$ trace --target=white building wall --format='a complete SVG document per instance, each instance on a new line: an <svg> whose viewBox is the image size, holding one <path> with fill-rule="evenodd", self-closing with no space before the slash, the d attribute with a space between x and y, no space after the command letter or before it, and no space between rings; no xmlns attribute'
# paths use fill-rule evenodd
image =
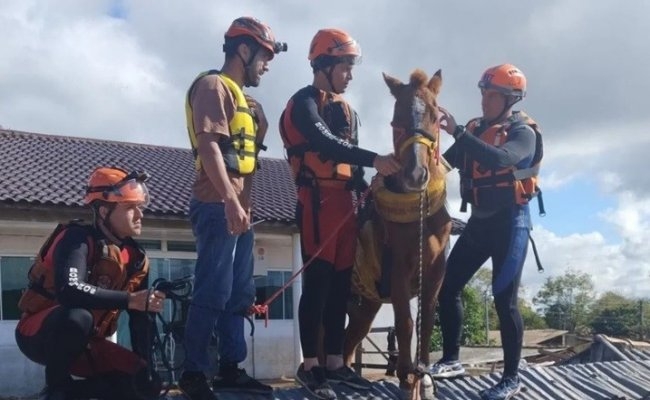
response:
<svg viewBox="0 0 650 400"><path fill-rule="evenodd" d="M266 379L293 376L300 359L300 354L295 354L300 342L296 340L297 328L297 306L295 306L296 319L282 320L271 320L266 328L264 320L255 320L255 338L247 336L248 348L248 356L242 366L259 379ZM20 352L15 343L14 332L17 321L0 321L0 389L0 395L25 396L37 393L44 384L43 367L30 361ZM56 225L54 222L28 222L4 221L0 220L0 256L33 256ZM267 270L277 270L292 271L297 261L302 264L300 259L295 260L296 255L300 255L299 249L293 247L300 242L288 234L275 234L261 233L256 235L256 242L254 251L256 275L266 275ZM191 233L161 229L148 229L144 228L143 238L155 240L192 240ZM164 251L149 251L151 257L194 257L192 254L169 253ZM294 285L294 298L299 298L300 291L296 294ZM300 279L296 283L300 288ZM248 336L249 327L245 329Z"/></svg>

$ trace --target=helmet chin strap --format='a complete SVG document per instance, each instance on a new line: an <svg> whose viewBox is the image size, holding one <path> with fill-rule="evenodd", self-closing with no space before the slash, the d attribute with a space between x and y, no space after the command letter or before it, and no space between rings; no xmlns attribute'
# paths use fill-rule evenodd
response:
<svg viewBox="0 0 650 400"><path fill-rule="evenodd" d="M102 217L99 211L100 206L94 209L94 215L95 219L94 221L94 225L99 228L110 241L118 245L122 243L122 239L118 237L114 234L109 222L110 216L113 212L113 208L107 206L108 212L105 218Z"/></svg>
<svg viewBox="0 0 650 400"><path fill-rule="evenodd" d="M331 65L326 69L322 69L325 74L328 83L330 87L331 91L337 94L341 93L335 89L332 78L333 69L335 65Z"/></svg>
<svg viewBox="0 0 650 400"><path fill-rule="evenodd" d="M236 53L242 62L244 69L244 86L249 87L251 83L252 79L250 77L250 73L252 64L259 50L259 47L255 47L255 48L251 50L252 52L251 56L249 57L248 61L244 60L244 59L238 51Z"/></svg>
<svg viewBox="0 0 650 400"><path fill-rule="evenodd" d="M503 109L496 118L492 119L493 120L488 121L488 125L492 125L500 121L509 109L511 109L517 102L521 101L521 97L507 96L507 99L513 98L515 100L511 102L510 101L506 101L506 102Z"/></svg>

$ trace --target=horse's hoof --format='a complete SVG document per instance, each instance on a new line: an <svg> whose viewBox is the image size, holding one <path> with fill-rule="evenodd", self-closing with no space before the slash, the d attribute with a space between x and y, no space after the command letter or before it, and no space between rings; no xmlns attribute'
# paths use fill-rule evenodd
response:
<svg viewBox="0 0 650 400"><path fill-rule="evenodd" d="M434 383L432 379L428 374L424 374L422 378L421 377L420 392L421 400L436 400L435 394Z"/></svg>

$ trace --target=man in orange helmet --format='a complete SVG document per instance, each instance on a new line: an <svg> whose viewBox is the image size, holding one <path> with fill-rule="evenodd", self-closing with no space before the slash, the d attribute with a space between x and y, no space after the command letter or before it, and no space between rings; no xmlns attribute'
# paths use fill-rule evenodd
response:
<svg viewBox="0 0 650 400"><path fill-rule="evenodd" d="M22 352L31 360L45 366L46 387L41 394L41 400L58 400L84 398L123 399L157 399L161 388L159 379L151 377L147 368L150 340L145 334L149 321L146 312L160 312L163 307L164 293L146 290L149 264L144 251L132 237L141 234L143 211L149 200L145 182L149 176L144 173L129 173L116 167L101 167L91 173L84 202L94 212L94 223L90 225L73 222L59 225L41 248L29 273L29 285L20 300L19 307L23 313L16 329L16 341ZM120 310L129 310L133 352L107 340L116 330ZM83 380L72 380L71 375L87 378Z"/></svg>
<svg viewBox="0 0 650 400"><path fill-rule="evenodd" d="M522 389L518 375L523 335L523 323L518 307L518 292L531 226L528 202L539 193L537 177L543 152L541 135L538 125L522 111L512 111L513 106L526 96L526 78L518 68L510 64L503 64L487 69L478 83L482 97L483 116L469 121L466 126L457 125L453 116L441 107L441 125L456 141L444 154L445 159L460 172L462 212L468 202L472 205L471 215L465 228L449 255L446 274L439 297L440 320L443 337L443 358L431 367L433 377L443 378L463 375L464 369L458 359L463 324L461 295L463 288L488 258L492 258L492 291L500 324L501 340L504 353L504 369L501 381L495 386L480 393L483 400L509 399Z"/></svg>
<svg viewBox="0 0 650 400"><path fill-rule="evenodd" d="M303 290L299 306L299 322L301 343L304 359L296 374L296 379L320 399L336 399L335 394L328 382L337 383L341 382L357 389L368 389L370 384L345 365L342 358L346 306L350 291L350 281L357 237L357 224L351 213L354 208L352 191L364 185L362 167L375 167L382 175L391 175L401 168L392 155L380 155L358 147L357 131L358 123L357 114L341 96L352 79L352 69L361 59L361 48L350 35L340 29L321 29L313 38L308 55L314 74L313 84L300 90L291 97L280 119L280 131L298 187L298 199L296 215L300 231L303 260L307 261L320 250L318 256L306 269L303 276ZM320 324L324 327L324 348L326 355L326 366L320 366L317 356ZM336 236L326 243L334 231ZM336 230L344 219L344 225Z"/></svg>
<svg viewBox="0 0 650 400"><path fill-rule="evenodd" d="M225 59L222 69L201 73L191 85L186 98L186 120L197 172L190 204L190 218L197 243L197 259L191 305L188 312L184 344L186 355L183 372L179 385L192 400L212 400L216 399L207 382L205 374L211 370L208 348L215 325L219 344L219 363L218 376L211 382L214 390L243 391L270 394L272 389L249 376L237 365L246 358L247 350L244 334L244 317L254 302L253 255L254 236L251 228L251 189L259 151L265 149L263 142L268 125L262 106L244 93L242 88L258 86L274 55L287 49L286 43L277 42L269 27L251 16L234 19L226 33L223 48Z"/></svg>

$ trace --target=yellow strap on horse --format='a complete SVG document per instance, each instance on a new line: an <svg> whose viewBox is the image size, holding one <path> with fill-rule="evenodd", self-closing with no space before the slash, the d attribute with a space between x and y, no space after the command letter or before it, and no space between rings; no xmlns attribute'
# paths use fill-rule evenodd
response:
<svg viewBox="0 0 650 400"><path fill-rule="evenodd" d="M375 206L378 212L385 220L400 223L407 223L417 221L420 217L420 193L416 192L404 193L396 193L389 190L385 187L382 179L380 184L373 188L373 195L375 202ZM430 179L429 183L426 189L427 198L426 203L425 215L432 215L444 206L445 198L445 179Z"/></svg>
<svg viewBox="0 0 650 400"><path fill-rule="evenodd" d="M423 144L429 148L429 152L433 152L436 147L435 142L426 137L416 135L408 138L401 144L399 149L398 154L400 154L409 146L414 143L419 143Z"/></svg>

